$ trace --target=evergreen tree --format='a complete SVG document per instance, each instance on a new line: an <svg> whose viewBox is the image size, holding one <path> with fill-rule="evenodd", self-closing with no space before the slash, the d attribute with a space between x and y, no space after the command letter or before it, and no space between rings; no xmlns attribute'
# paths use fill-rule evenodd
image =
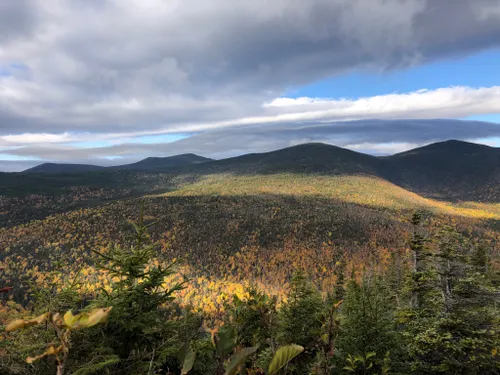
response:
<svg viewBox="0 0 500 375"><path fill-rule="evenodd" d="M98 306L113 306L110 323L105 330L104 346L112 348L119 356L122 362L120 368L127 368L129 372L139 372L144 368L149 368L153 365L157 367L163 366L167 357L174 357L181 345L178 334L181 328L179 322L171 320L175 313L173 304L169 310L165 305L173 301L175 292L183 288L181 283L169 288L165 287L164 280L175 272L176 263L172 262L165 267L160 265L156 266L152 262L157 252L155 246L148 241L147 228L152 224L146 225L143 219L143 207L142 205L138 224L132 223L135 230L135 240L130 249L114 245L107 253L96 253L100 256L97 265L100 269L105 270L114 281L109 292L102 290L102 294L93 302Z"/></svg>
<svg viewBox="0 0 500 375"><path fill-rule="evenodd" d="M297 344L306 348L301 355L301 362L297 365L296 374L302 374L307 373L311 364L314 359L319 346L322 326L322 320L323 302L321 296L317 290L307 277L303 271L297 271L292 278L290 289L286 305L283 306L278 315L278 325L276 337L277 342L281 345Z"/></svg>
<svg viewBox="0 0 500 375"><path fill-rule="evenodd" d="M484 264L471 262L471 255L475 254L468 241L451 228L446 228L439 233L437 239L436 250L423 269L413 270L427 275L425 299L421 295L417 306L410 302L410 308L406 317L406 333L408 340L408 347L413 358L413 368L416 373L436 374L441 373L466 374L494 374L500 365L496 352L499 342L498 312L494 308L494 300L498 297L498 293L479 270L484 270Z"/></svg>
<svg viewBox="0 0 500 375"><path fill-rule="evenodd" d="M361 282L357 282L353 277L349 282L345 298L342 307L342 312L338 344L339 354L347 371L358 374L380 374L386 366L389 358L393 357L393 362L398 363L401 355L394 323L395 306L391 301L391 296L380 276L369 276L365 274Z"/></svg>

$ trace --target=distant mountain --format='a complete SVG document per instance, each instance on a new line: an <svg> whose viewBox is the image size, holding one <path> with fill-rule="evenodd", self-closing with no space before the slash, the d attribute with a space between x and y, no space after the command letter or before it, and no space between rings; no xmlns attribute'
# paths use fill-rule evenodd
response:
<svg viewBox="0 0 500 375"><path fill-rule="evenodd" d="M181 167L205 162L214 160L193 154L182 154L180 155L165 157L149 157L135 163L127 164L118 166L106 167L92 165L78 164L45 163L23 171L22 173L45 173L49 174L70 173L77 173L94 171L115 170L128 170L133 171L144 170L159 170L167 168Z"/></svg>
<svg viewBox="0 0 500 375"><path fill-rule="evenodd" d="M182 167L194 164L204 163L205 162L212 161L213 159L208 158L196 155L197 154L182 154L168 157L149 157L138 162L119 166L109 167L113 169L128 170L157 170L167 168Z"/></svg>
<svg viewBox="0 0 500 375"><path fill-rule="evenodd" d="M101 166L90 165L84 164L71 164L49 163L44 163L37 166L28 169L22 172L25 173L42 173L55 174L72 172L77 173L95 171L105 169Z"/></svg>

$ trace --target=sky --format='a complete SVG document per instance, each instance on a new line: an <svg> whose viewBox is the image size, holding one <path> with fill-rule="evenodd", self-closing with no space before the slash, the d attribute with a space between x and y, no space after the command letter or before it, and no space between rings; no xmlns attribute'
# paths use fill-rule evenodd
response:
<svg viewBox="0 0 500 375"><path fill-rule="evenodd" d="M461 139L500 147L500 0L231 0L2 0L0 4L0 171L20 171L44 162L79 163L102 165L126 164L150 156L167 156L190 152L213 158L221 158L251 152L263 152L307 142L324 142L375 155L387 155L441 140Z"/></svg>

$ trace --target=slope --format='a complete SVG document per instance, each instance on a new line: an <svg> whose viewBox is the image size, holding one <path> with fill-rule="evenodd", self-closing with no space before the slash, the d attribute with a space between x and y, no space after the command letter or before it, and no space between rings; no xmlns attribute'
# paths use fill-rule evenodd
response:
<svg viewBox="0 0 500 375"><path fill-rule="evenodd" d="M381 159L381 168L378 175L396 184L429 197L458 200L500 201L500 149L462 141L450 140L429 145Z"/></svg>

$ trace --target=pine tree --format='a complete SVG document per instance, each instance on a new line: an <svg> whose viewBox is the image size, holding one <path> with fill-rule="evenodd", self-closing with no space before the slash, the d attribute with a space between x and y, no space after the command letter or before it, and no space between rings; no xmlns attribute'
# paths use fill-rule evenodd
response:
<svg viewBox="0 0 500 375"><path fill-rule="evenodd" d="M480 270L485 270L483 262L470 262L474 257L474 250L466 239L450 227L442 229L436 238L436 249L421 269L414 269L414 278L416 273L427 275L425 289L419 289L418 304L416 305L410 301L410 307L404 320L409 351L413 359L413 369L418 373L436 374L441 373L466 374L494 374L500 363L496 353L499 342L498 313L493 305L498 293Z"/></svg>
<svg viewBox="0 0 500 375"><path fill-rule="evenodd" d="M349 372L359 374L380 374L387 360L391 356L395 358L400 355L398 347L398 339L394 324L394 313L395 307L391 300L391 296L380 276L370 276L365 273L361 282L357 282L353 277L349 282L345 298L343 304L338 345L339 353L343 359L343 367L348 367Z"/></svg>
<svg viewBox="0 0 500 375"><path fill-rule="evenodd" d="M317 290L307 277L303 271L297 271L292 278L287 302L280 311L278 317L278 325L276 337L278 344L283 345L296 344L305 348L304 353L301 354L301 361L295 370L297 374L307 373L319 347L322 325L322 313L324 305L321 296Z"/></svg>
<svg viewBox="0 0 500 375"><path fill-rule="evenodd" d="M157 353L157 346L168 350L168 355L174 355L181 345L175 329L180 329L177 323L170 320L174 312L164 306L173 301L175 293L183 288L183 283L177 284L169 288L165 287L164 280L175 272L176 262L172 262L165 267L160 265L156 266L151 262L157 253L156 247L148 240L147 229L149 225L144 224L144 213L142 204L138 224L131 223L135 230L135 241L130 248L112 246L106 254L97 252L99 258L97 264L98 268L107 271L110 278L117 281L112 283L110 293L103 289L101 295L93 303L98 306L113 306L111 317L111 323L105 329L105 346L110 347L121 357L123 367L127 367L131 371L141 371L142 366L161 365L161 358L165 359L166 353Z"/></svg>

